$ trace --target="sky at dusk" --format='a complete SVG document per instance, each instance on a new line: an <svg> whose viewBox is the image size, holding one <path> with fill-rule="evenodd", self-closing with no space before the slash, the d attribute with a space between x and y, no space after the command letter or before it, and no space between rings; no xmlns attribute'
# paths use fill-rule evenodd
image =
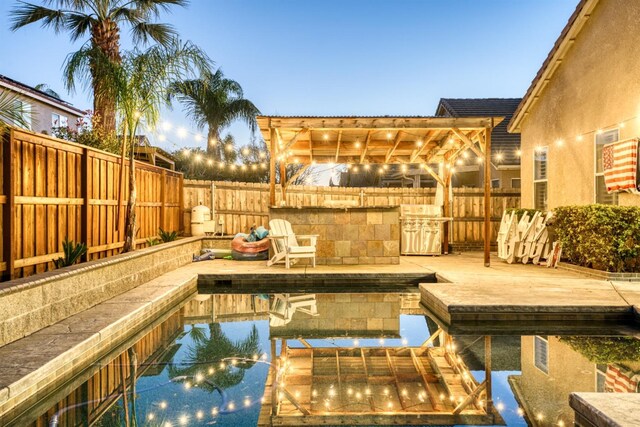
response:
<svg viewBox="0 0 640 427"><path fill-rule="evenodd" d="M265 114L300 115L433 115L440 97L519 97L523 95L579 0L342 0L192 0L187 8L173 8L173 12L162 16L161 21L173 24L182 37L198 44L224 73L241 84L247 97ZM82 42L71 44L67 36L33 25L14 32L9 31L9 11L18 3L13 0L0 0L0 43L2 47L0 73L30 85L46 83L79 108L91 108L91 94L81 91L69 95L62 85L62 68L67 54L79 48ZM164 112L163 117L174 125L197 131L176 104L173 111ZM171 151L178 146L195 146L192 138L181 140L174 135L168 135L168 141L155 143ZM241 146L249 141L249 132L244 125L236 123L230 129ZM125 33L123 40L125 49L131 46Z"/></svg>

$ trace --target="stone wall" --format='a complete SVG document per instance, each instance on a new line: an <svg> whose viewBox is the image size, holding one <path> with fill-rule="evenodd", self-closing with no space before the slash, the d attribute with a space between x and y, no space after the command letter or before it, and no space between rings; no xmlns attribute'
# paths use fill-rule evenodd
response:
<svg viewBox="0 0 640 427"><path fill-rule="evenodd" d="M278 327L270 326L271 337L290 338L296 337L311 338L342 337L340 336L367 338L400 337L400 325L399 320L401 304L401 296L396 293L369 293L359 294L338 293L334 294L316 294L316 304L318 315L314 317L302 312L295 312L290 322L283 326Z"/></svg>
<svg viewBox="0 0 640 427"><path fill-rule="evenodd" d="M297 235L318 235L316 259L317 264L330 264L334 265L345 264L355 265L360 264L399 264L400 244L399 207L381 208L374 207L341 209L335 208L285 208L270 208L270 219L278 218L288 220Z"/></svg>
<svg viewBox="0 0 640 427"><path fill-rule="evenodd" d="M199 253L201 248L201 238L186 238L129 253L89 262L3 283L0 289L0 346L17 340L114 297L190 262L193 254Z"/></svg>

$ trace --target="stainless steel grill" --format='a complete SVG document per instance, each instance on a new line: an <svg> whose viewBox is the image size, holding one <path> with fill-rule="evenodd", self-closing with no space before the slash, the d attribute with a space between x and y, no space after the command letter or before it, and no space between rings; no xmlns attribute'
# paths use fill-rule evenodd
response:
<svg viewBox="0 0 640 427"><path fill-rule="evenodd" d="M442 217L442 207L438 205L401 205L401 254L406 255L441 255L441 240L443 223L449 219Z"/></svg>

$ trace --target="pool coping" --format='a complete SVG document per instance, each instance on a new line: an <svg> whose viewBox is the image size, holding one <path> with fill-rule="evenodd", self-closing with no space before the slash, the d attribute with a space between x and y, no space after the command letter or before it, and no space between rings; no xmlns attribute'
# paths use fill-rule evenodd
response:
<svg viewBox="0 0 640 427"><path fill-rule="evenodd" d="M154 321L163 313L197 292L197 276L182 267L144 284L41 330L22 339L0 347L0 379L14 377L0 385L0 419L13 409L25 402L29 397L56 386L56 382L64 378L71 378L86 369L89 363L96 358L112 350L114 342L120 342L127 336L134 335ZM41 349L43 343L53 342L52 349L44 348L38 357L38 351L33 351L28 362L8 364L6 355L15 354L23 355L27 349ZM103 322L91 327L89 319L99 319ZM105 319L105 313L113 313L113 318ZM95 317L91 317L96 313L100 314Z"/></svg>
<svg viewBox="0 0 640 427"><path fill-rule="evenodd" d="M574 410L575 414L576 425L583 427L635 427L640 426L640 418L637 416L640 405L640 394L634 393L603 393L581 392L575 392L570 394L569 399L569 405Z"/></svg>

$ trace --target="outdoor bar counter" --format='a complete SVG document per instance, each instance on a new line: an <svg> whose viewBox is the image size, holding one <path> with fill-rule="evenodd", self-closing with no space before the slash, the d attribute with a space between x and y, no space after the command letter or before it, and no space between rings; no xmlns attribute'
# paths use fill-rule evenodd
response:
<svg viewBox="0 0 640 427"><path fill-rule="evenodd" d="M271 207L269 211L270 219L283 219L290 222L295 233L301 235L318 234L316 260L317 264L330 264L334 265L347 264L399 264L400 246L400 228L399 224L400 210L399 206L368 207L290 207Z"/></svg>

